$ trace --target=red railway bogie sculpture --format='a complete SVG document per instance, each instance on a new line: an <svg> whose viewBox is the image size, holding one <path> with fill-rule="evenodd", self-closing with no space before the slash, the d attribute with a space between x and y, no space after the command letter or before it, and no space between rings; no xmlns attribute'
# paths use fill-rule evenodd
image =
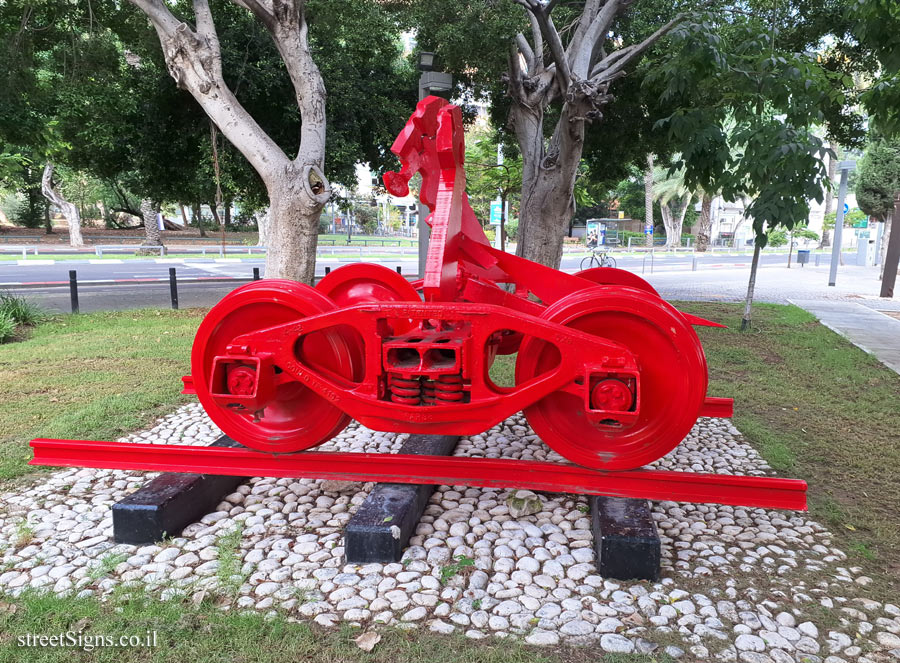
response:
<svg viewBox="0 0 900 663"><path fill-rule="evenodd" d="M143 469L504 486L805 509L805 482L785 479L637 470L669 452L687 435L699 416L731 416L732 400L707 397L707 362L693 325L722 326L674 309L644 279L624 270L600 267L569 275L491 247L465 193L464 136L459 108L433 96L420 104L392 147L403 168L384 177L388 192L404 197L413 174L421 173L420 199L430 210L431 235L424 279L411 283L387 267L359 262L334 270L314 287L292 281L267 279L238 288L215 305L198 328L184 391L196 394L212 421L247 450L34 440L35 463ZM308 452L343 431L352 418L375 430L432 434L478 434L520 410L545 444L576 466L526 461ZM496 355L517 353L514 387L498 386L489 376Z"/></svg>

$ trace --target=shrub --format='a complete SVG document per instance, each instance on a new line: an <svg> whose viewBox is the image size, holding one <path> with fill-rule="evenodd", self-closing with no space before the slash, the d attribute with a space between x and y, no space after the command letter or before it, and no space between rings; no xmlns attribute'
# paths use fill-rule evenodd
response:
<svg viewBox="0 0 900 663"><path fill-rule="evenodd" d="M33 325L40 321L43 316L41 309L36 305L22 297L19 297L10 293L0 293L0 315L4 315L10 319L14 325Z"/></svg>
<svg viewBox="0 0 900 663"><path fill-rule="evenodd" d="M4 343L11 339L14 336L16 328L16 324L12 317L6 312L0 309L0 343Z"/></svg>

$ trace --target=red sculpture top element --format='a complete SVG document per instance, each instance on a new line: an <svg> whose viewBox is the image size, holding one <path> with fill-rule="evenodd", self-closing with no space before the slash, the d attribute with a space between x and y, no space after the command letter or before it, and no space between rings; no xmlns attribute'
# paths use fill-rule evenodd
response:
<svg viewBox="0 0 900 663"><path fill-rule="evenodd" d="M419 198L432 212L425 220L432 227L423 286L426 301L452 301L458 298L461 283L459 271L460 252L465 239L489 247L488 241L469 204L465 189L464 161L465 157L464 133L460 109L439 97L429 96L418 103L416 110L390 149L399 157L402 167L400 172L389 172L384 175L385 188L393 195L404 196L409 194L408 182L417 171L423 176Z"/></svg>
<svg viewBox="0 0 900 663"><path fill-rule="evenodd" d="M465 292L479 282L513 283L519 299L526 299L531 292L547 305L574 291L594 284L583 279L500 251L491 246L469 203L465 192L464 153L464 135L460 109L441 98L430 96L422 100L390 149L401 159L401 171L385 173L384 180L387 190L394 195L404 196L409 194L408 182L417 171L423 176L419 199L433 212L425 219L432 229L423 288L426 301L471 301Z"/></svg>

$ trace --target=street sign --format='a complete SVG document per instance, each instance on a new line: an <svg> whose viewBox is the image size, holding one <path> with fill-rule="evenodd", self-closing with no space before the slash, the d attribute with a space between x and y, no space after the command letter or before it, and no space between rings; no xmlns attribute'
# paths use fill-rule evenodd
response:
<svg viewBox="0 0 900 663"><path fill-rule="evenodd" d="M647 235L652 235L653 233L653 224L651 223L645 223L644 226L644 234Z"/></svg>
<svg viewBox="0 0 900 663"><path fill-rule="evenodd" d="M846 215L849 211L849 206L846 202L843 207L844 214Z"/></svg>
<svg viewBox="0 0 900 663"><path fill-rule="evenodd" d="M490 224L495 225L500 225L502 217L502 203L498 201L493 201L495 202L491 202L490 209Z"/></svg>

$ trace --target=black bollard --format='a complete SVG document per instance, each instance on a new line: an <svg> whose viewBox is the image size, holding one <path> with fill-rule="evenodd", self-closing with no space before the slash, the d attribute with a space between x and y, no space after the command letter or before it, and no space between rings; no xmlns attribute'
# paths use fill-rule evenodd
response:
<svg viewBox="0 0 900 663"><path fill-rule="evenodd" d="M329 266L325 266L324 271L325 271L325 275L327 275L330 273L331 269Z"/></svg>
<svg viewBox="0 0 900 663"><path fill-rule="evenodd" d="M176 268L172 267L169 270L169 279L171 303L172 310L176 310L179 308L178 303L177 283L176 272Z"/></svg>
<svg viewBox="0 0 900 663"><path fill-rule="evenodd" d="M397 273L402 275L402 268L399 264L396 268L396 271Z"/></svg>
<svg viewBox="0 0 900 663"><path fill-rule="evenodd" d="M260 271L258 267L254 267L253 270L253 280L256 281L260 280Z"/></svg>
<svg viewBox="0 0 900 663"><path fill-rule="evenodd" d="M77 285L77 277L76 270L69 270L69 280L70 296L71 312L75 314L79 313L79 305Z"/></svg>

